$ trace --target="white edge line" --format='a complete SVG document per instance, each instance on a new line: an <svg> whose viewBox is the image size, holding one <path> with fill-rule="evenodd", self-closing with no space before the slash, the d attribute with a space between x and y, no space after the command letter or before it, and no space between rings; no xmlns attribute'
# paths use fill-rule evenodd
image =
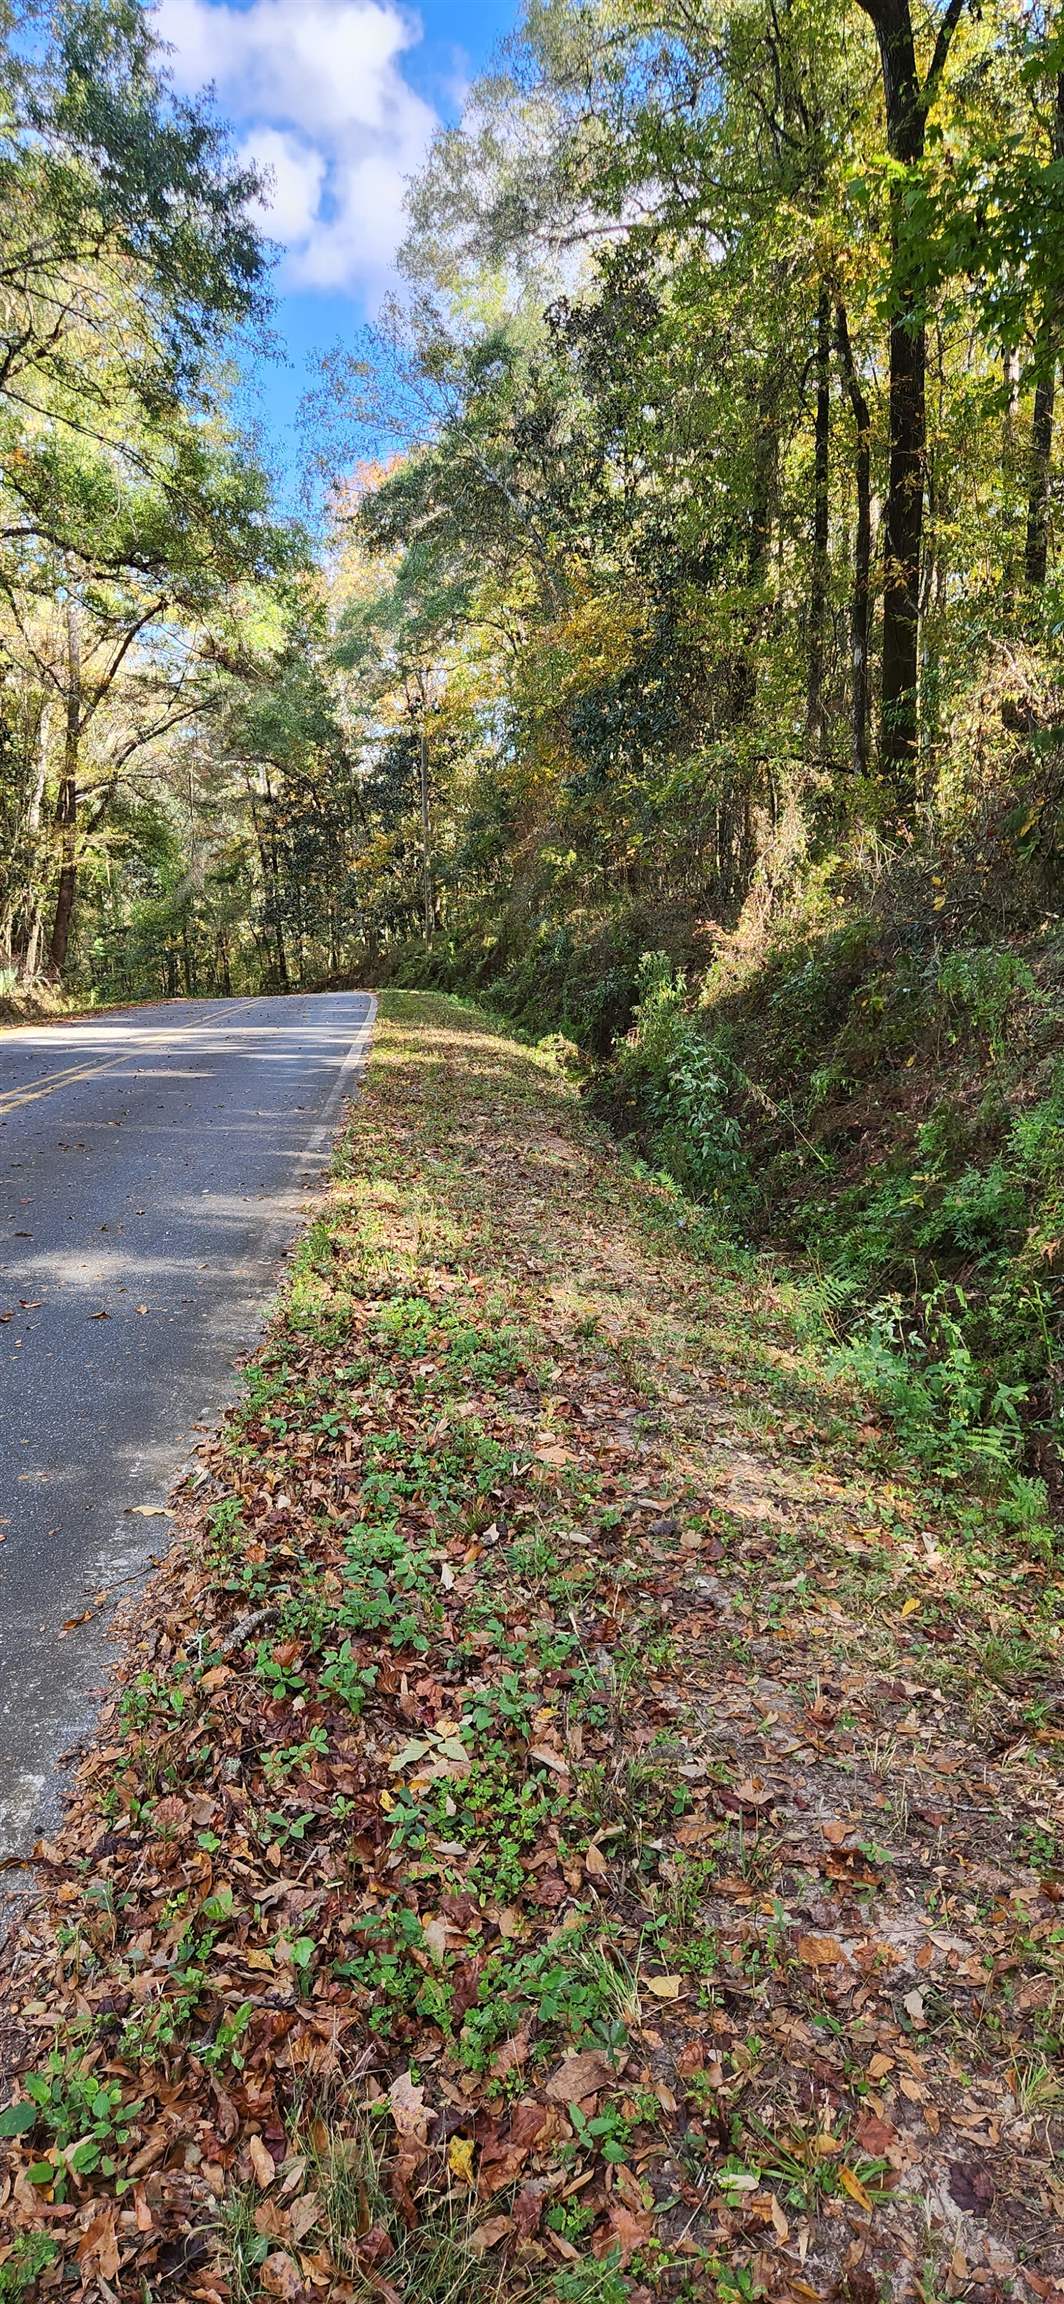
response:
<svg viewBox="0 0 1064 2304"><path fill-rule="evenodd" d="M343 1097L349 1073L363 1068L369 1049L378 1010L377 996L372 993L367 995L369 1003L367 1015L359 1026L340 1068L326 1104L321 1122L305 1144L305 1155L315 1158L334 1134L336 1108Z"/></svg>

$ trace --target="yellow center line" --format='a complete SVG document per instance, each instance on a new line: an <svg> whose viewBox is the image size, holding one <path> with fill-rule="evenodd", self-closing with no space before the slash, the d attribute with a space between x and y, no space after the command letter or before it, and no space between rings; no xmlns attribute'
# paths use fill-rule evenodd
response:
<svg viewBox="0 0 1064 2304"><path fill-rule="evenodd" d="M182 1026L143 1034L135 1046L99 1062L69 1066L24 1090L13 1090L0 1094L0 1117L83 1079L111 1072L137 1060L141 1055L152 1048L176 1044L183 1037L216 1021L219 1013L214 1013ZM230 1005L225 1012L225 1019L254 1004L250 998Z"/></svg>

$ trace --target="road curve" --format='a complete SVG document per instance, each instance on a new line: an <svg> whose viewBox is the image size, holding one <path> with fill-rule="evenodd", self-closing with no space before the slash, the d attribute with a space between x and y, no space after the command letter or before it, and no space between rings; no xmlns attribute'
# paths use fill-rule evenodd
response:
<svg viewBox="0 0 1064 2304"><path fill-rule="evenodd" d="M253 1340L311 1186L320 1174L370 1031L374 1004L366 993L332 993L284 998L178 1002L0 1035L0 1860L26 1854L57 1813L62 1789L56 1761L90 1724L108 1658L107 1607L93 1607L101 1590L122 1601L166 1538L167 1522L143 1509L160 1506L194 1444L197 1424L213 1419L233 1392L233 1365Z"/></svg>

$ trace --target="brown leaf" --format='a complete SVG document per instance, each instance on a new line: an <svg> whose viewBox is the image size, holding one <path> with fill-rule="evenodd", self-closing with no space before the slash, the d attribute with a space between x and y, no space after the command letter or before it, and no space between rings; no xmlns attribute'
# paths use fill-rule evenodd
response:
<svg viewBox="0 0 1064 2304"><path fill-rule="evenodd" d="M251 2136L248 2141L248 2154L256 2181L260 2188L264 2188L273 2182L276 2175L276 2166L271 2154L260 2136L256 2134Z"/></svg>
<svg viewBox="0 0 1064 2304"><path fill-rule="evenodd" d="M120 2263L120 2253L117 2238L115 2212L108 2206L97 2214L80 2239L77 2250L79 2262L85 2267L94 2262L104 2280L112 2281L118 2274Z"/></svg>
<svg viewBox="0 0 1064 2304"><path fill-rule="evenodd" d="M159 1801L152 1812L151 1821L153 1833L159 1837L166 1837L185 1824L188 1814L185 1801L177 1795L171 1793Z"/></svg>
<svg viewBox="0 0 1064 2304"><path fill-rule="evenodd" d="M864 2186L854 2172L846 2164L838 2168L838 2179L843 2189L854 2202L868 2212L872 2211L873 2203Z"/></svg>
<svg viewBox="0 0 1064 2304"><path fill-rule="evenodd" d="M800 1935L797 1945L798 1958L806 1965L815 1967L842 1966L846 1964L846 1956L840 1943L833 1936Z"/></svg>
<svg viewBox="0 0 1064 2304"><path fill-rule="evenodd" d="M268 2240L280 2243L287 2243L291 2236L288 2214L276 2198L265 2197L255 2208L253 2219L256 2232Z"/></svg>
<svg viewBox="0 0 1064 2304"><path fill-rule="evenodd" d="M994 2187L991 2177L983 2166L971 2171L959 2163L952 2163L949 2174L949 2193L956 2205L966 2213L985 2216L994 2200Z"/></svg>
<svg viewBox="0 0 1064 2304"><path fill-rule="evenodd" d="M544 2203L544 2195L540 2185L526 2184L513 2201L512 2225L522 2238L531 2238L539 2229Z"/></svg>
<svg viewBox="0 0 1064 2304"><path fill-rule="evenodd" d="M375 2223L366 2234L358 2240L354 2253L359 2269L372 2268L388 2260L395 2252L390 2234L384 2226Z"/></svg>
<svg viewBox="0 0 1064 2304"><path fill-rule="evenodd" d="M304 2240L321 2218L321 2198L316 2192L312 2191L302 2195L294 2201L290 2211L290 2224L293 2241L298 2245Z"/></svg>
<svg viewBox="0 0 1064 2304"><path fill-rule="evenodd" d="M469 2235L467 2245L474 2254L479 2255L486 2253L510 2234L513 2229L513 2219L508 2215L498 2215L477 2226Z"/></svg>
<svg viewBox="0 0 1064 2304"><path fill-rule="evenodd" d="M591 2247L596 2257L604 2256L613 2248L619 2246L622 2264L627 2263L630 2257L650 2239L653 2228L653 2217L645 2210L636 2214L622 2202L615 2198L610 2200L608 2225L594 2234Z"/></svg>
<svg viewBox="0 0 1064 2304"><path fill-rule="evenodd" d="M503 2042L491 2059L490 2070L493 2078L504 2078L506 2074L522 2065L527 2057L529 2046L529 2036L526 2030L521 2030Z"/></svg>
<svg viewBox="0 0 1064 2304"><path fill-rule="evenodd" d="M542 1743L530 1746L530 1756L560 1775L567 1778L570 1774L569 1766L562 1753L552 1746Z"/></svg>
<svg viewBox="0 0 1064 2304"><path fill-rule="evenodd" d="M424 2103L425 2087L414 2083L408 2071L397 2076L389 2090L389 2101L397 2133L402 2137L411 2137L422 2143L427 2135L429 2117Z"/></svg>
<svg viewBox="0 0 1064 2304"><path fill-rule="evenodd" d="M268 2295L286 2300L286 2304L300 2304L305 2292L304 2282L298 2266L294 2259L285 2252L278 2251L267 2256L260 2270L259 2278L263 2291Z"/></svg>
<svg viewBox="0 0 1064 2304"><path fill-rule="evenodd" d="M566 2057L547 2081L545 2093L553 2101L562 2103L579 2102L610 2084L614 2076L606 2057L598 2051L584 2051Z"/></svg>
<svg viewBox="0 0 1064 2304"><path fill-rule="evenodd" d="M860 2122L857 2129L857 2138L868 2157L877 2158L888 2156L898 2141L897 2130L887 2122L873 2114L867 2114Z"/></svg>

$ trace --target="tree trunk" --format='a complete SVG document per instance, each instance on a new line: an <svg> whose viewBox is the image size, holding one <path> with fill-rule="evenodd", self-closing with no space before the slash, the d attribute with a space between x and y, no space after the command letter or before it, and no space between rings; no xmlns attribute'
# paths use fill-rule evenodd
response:
<svg viewBox="0 0 1064 2304"><path fill-rule="evenodd" d="M1052 450L1055 406L1055 361L1039 379L1036 386L1032 419L1030 458L1030 483L1027 508L1024 571L1027 588L1038 589L1045 585L1048 563L1049 478Z"/></svg>
<svg viewBox="0 0 1064 2304"><path fill-rule="evenodd" d="M1048 307L1043 313L1039 331L1040 374L1036 384L1032 420L1024 568L1026 585L1031 589L1040 589L1045 583L1048 565L1049 485L1053 440L1057 359L1054 346L1055 316ZM1053 160L1058 163L1064 160L1064 71L1057 75L1052 138Z"/></svg>
<svg viewBox="0 0 1064 2304"><path fill-rule="evenodd" d="M889 336L889 472L884 528L885 561L882 642L880 761L882 774L904 810L914 801L917 780L920 583L924 511L926 435L926 325L910 256L905 180L892 184L890 203L891 316ZM939 25L932 61L922 84L918 73L910 0L859 0L874 26L879 48L889 153L906 168L915 168L924 156L927 115L934 99L964 0L950 0Z"/></svg>
<svg viewBox="0 0 1064 2304"><path fill-rule="evenodd" d="M915 796L918 740L919 599L924 503L926 428L925 380L926 344L924 324L916 318L911 289L899 285L899 305L890 327L889 368L890 448L884 532L884 585L882 645L880 754L882 772L904 805ZM899 255L897 223L891 226L895 258ZM892 211L900 208L900 196L894 192Z"/></svg>
<svg viewBox="0 0 1064 2304"><path fill-rule="evenodd" d="M435 893L432 863L431 828L427 718L427 695L423 679L419 671L417 684L420 700L419 731L419 790L421 829L423 915L425 940L431 944L435 927Z"/></svg>
<svg viewBox="0 0 1064 2304"><path fill-rule="evenodd" d="M291 988L280 901L280 875L275 835L271 833L271 906L274 949L279 989L286 994Z"/></svg>
<svg viewBox="0 0 1064 2304"><path fill-rule="evenodd" d="M830 300L827 285L820 286L816 317L816 398L814 452L814 489L812 555L810 579L807 711L807 739L811 751L821 752L823 745L824 707L823 701L825 632L828 602L829 567L830 340Z"/></svg>
<svg viewBox="0 0 1064 2304"><path fill-rule="evenodd" d="M1004 404L1001 445L1002 540L1002 607L1005 621L1011 624L1015 607L1017 571L1017 485L1021 464L1018 442L1020 377L1019 353L1011 349L1003 359Z"/></svg>
<svg viewBox="0 0 1064 2304"><path fill-rule="evenodd" d="M60 833L60 871L49 953L50 968L56 977L61 977L66 962L76 893L77 869L78 784L81 715L80 648L76 606L72 598L67 601L67 686L63 765L56 810L56 823Z"/></svg>
<svg viewBox="0 0 1064 2304"><path fill-rule="evenodd" d="M290 982L282 920L280 870L273 796L268 771L264 777L268 832L264 833L258 812L253 806L253 819L258 841L266 895L266 907L273 944L278 986L283 993L289 992Z"/></svg>
<svg viewBox="0 0 1064 2304"><path fill-rule="evenodd" d="M851 678L851 763L855 774L864 778L868 771L871 686L869 655L871 610L872 504L871 465L871 420L868 404L860 385L852 349L845 306L840 301L836 311L836 338L843 377L852 408L856 431L855 481L856 497L856 521L850 615Z"/></svg>
<svg viewBox="0 0 1064 2304"><path fill-rule="evenodd" d="M186 995L189 999L194 996L196 991L196 982L194 962L189 933L187 914L182 920L181 935L182 971Z"/></svg>
<svg viewBox="0 0 1064 2304"><path fill-rule="evenodd" d="M37 881L40 832L47 774L50 709L50 697L41 691L27 697L21 718L19 814L10 861L4 923L0 941L21 983L33 982L39 963L42 928L40 897Z"/></svg>
<svg viewBox="0 0 1064 2304"><path fill-rule="evenodd" d="M764 590L769 566L772 526L773 483L776 469L777 444L775 375L766 364L750 409L752 430L751 483L746 548L746 576L751 595ZM757 680L757 646L765 615L762 603L751 604L737 633L730 680L732 715L737 727L749 722L754 712Z"/></svg>

